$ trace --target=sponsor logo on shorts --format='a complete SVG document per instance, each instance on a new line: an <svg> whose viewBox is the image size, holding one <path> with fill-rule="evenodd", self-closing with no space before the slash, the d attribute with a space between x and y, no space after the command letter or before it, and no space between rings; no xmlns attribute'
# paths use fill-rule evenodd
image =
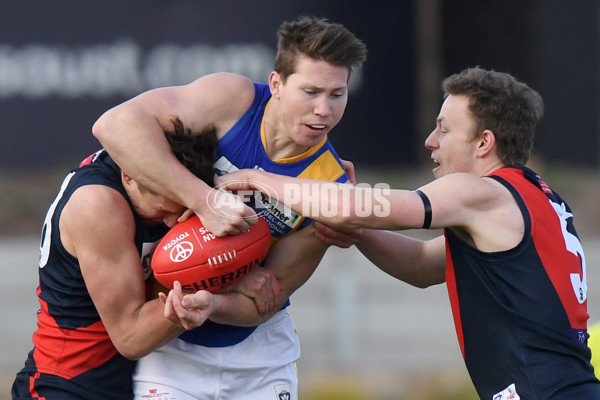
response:
<svg viewBox="0 0 600 400"><path fill-rule="evenodd" d="M142 395L141 397L142 399L157 400L175 400L176 398L166 391L160 391L157 389L149 389L147 394Z"/></svg>
<svg viewBox="0 0 600 400"><path fill-rule="evenodd" d="M520 400L520 397L516 391L515 385L514 383L510 385L507 388L500 392L496 394L492 397L492 400Z"/></svg>
<svg viewBox="0 0 600 400"><path fill-rule="evenodd" d="M292 399L290 390L291 390L290 384L282 384L280 385L275 385L276 400L295 400L293 399Z"/></svg>

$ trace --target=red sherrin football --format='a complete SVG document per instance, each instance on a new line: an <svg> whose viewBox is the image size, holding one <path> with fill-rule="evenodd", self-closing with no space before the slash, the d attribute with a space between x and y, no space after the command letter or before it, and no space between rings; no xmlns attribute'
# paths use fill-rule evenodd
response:
<svg viewBox="0 0 600 400"><path fill-rule="evenodd" d="M159 243L153 255L151 264L155 278L163 285L171 289L175 280L181 282L184 292L193 293L199 290L218 291L241 279L261 263L266 256L271 244L271 233L267 223L263 218L258 218L258 223L251 226L249 230L238 235L217 237L204 227L198 217L194 216L186 221L177 224L169 230Z"/></svg>

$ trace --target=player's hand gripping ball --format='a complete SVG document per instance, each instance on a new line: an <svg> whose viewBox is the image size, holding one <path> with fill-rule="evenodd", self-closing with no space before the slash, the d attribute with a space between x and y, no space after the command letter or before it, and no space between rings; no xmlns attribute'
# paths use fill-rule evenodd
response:
<svg viewBox="0 0 600 400"><path fill-rule="evenodd" d="M177 280L181 283L184 292L191 293L201 290L216 292L238 281L244 277L260 264L266 256L271 244L271 233L267 223L263 218L258 218L258 222L251 226L249 230L238 235L217 237L204 227L198 217L196 216L177 224L171 228L159 243L153 255L151 264L156 280L169 289L173 289L173 282Z"/></svg>

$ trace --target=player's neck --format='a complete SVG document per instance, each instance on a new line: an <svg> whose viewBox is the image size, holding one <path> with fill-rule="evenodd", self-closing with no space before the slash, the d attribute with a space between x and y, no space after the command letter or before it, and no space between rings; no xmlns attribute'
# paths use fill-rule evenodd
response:
<svg viewBox="0 0 600 400"><path fill-rule="evenodd" d="M309 147L300 145L294 141L283 122L278 113L277 105L270 102L265 111L261 128L261 138L265 151L270 159L275 161L295 157L307 151Z"/></svg>
<svg viewBox="0 0 600 400"><path fill-rule="evenodd" d="M263 143L265 147L265 150L269 158L274 161L292 158L300 155L310 149L305 146L301 146L296 143L287 135L278 134L272 130L270 135L269 131L265 131L265 140Z"/></svg>

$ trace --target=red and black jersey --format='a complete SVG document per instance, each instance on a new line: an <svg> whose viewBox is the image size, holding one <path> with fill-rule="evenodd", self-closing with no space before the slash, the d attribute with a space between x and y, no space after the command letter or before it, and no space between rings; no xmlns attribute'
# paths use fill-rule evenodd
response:
<svg viewBox="0 0 600 400"><path fill-rule="evenodd" d="M462 240L450 229L445 229L447 260L446 279L459 342L468 371L481 399L600 399L600 387L590 363L591 353L587 345L587 297L585 256L573 224L573 216L567 204L532 171L526 168L502 168L489 176L501 183L511 192L523 215L525 230L521 242L511 250L488 253L479 251Z"/></svg>
<svg viewBox="0 0 600 400"><path fill-rule="evenodd" d="M78 262L61 244L59 221L62 210L75 190L86 185L105 185L119 192L130 201L121 183L121 171L105 151L101 151L86 159L66 177L56 198L49 209L44 224L40 249L38 298L40 303L37 328L33 336L34 349L30 353L24 367L18 375L13 386L13 398L66 399L80 398L91 399L132 399L131 378L135 363L119 354L110 339L86 287ZM148 228L131 208L136 222L135 243L145 266L149 269L149 259L152 246L166 233L167 227Z"/></svg>

